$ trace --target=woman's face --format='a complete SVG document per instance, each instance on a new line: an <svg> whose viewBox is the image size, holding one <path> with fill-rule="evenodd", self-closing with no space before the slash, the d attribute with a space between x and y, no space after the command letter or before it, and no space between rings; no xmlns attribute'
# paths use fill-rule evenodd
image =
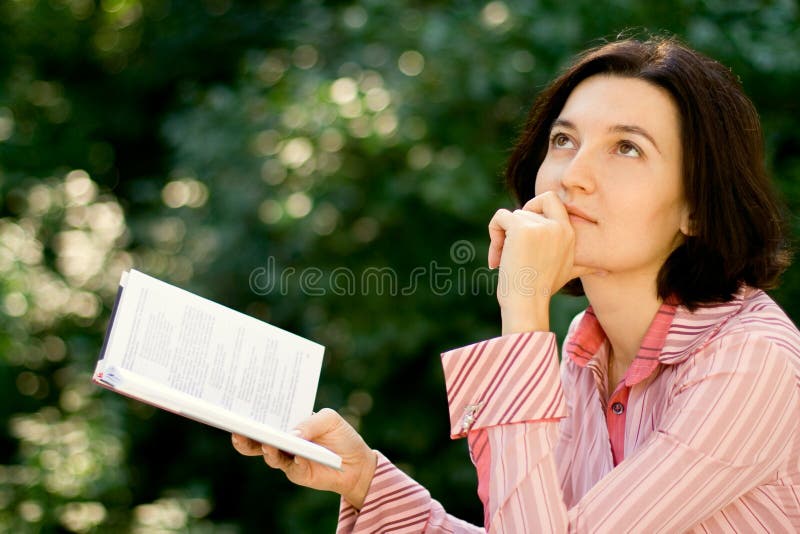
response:
<svg viewBox="0 0 800 534"><path fill-rule="evenodd" d="M639 79L605 75L595 75L581 82L572 92L552 127L547 154L537 173L536 194L555 191L566 205L576 237L575 264L596 268L606 273L655 277L668 256L682 241L689 228L688 210L683 196L680 124L679 113L669 94L661 88Z"/></svg>

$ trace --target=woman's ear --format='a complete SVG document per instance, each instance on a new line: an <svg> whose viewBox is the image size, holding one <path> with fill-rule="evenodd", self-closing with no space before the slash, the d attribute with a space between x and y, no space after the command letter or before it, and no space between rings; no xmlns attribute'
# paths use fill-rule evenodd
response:
<svg viewBox="0 0 800 534"><path fill-rule="evenodd" d="M693 220L691 215L687 204L684 204L682 209L680 226L679 228L680 232L686 236L692 236L695 234L693 226Z"/></svg>

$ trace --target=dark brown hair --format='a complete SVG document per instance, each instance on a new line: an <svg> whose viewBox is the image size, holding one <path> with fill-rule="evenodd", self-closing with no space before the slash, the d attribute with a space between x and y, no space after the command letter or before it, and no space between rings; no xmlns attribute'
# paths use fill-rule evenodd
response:
<svg viewBox="0 0 800 534"><path fill-rule="evenodd" d="M593 75L602 74L641 79L664 89L670 94L680 112L684 194L690 210L692 234L669 256L658 275L657 292L662 299L673 296L690 309L702 304L729 300L742 283L764 289L772 287L789 262L782 209L765 168L760 122L754 106L744 93L737 78L723 65L687 47L674 38L658 37L643 41L628 39L609 43L586 51L538 96L530 112L523 131L510 157L506 171L506 182L521 204L533 197L537 172L547 153L550 129L572 91L580 82ZM574 280L564 288L567 293L582 294L580 280Z"/></svg>

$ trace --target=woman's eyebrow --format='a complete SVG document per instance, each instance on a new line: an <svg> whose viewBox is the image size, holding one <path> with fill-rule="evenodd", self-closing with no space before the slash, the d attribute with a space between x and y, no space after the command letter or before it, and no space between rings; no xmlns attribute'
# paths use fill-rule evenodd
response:
<svg viewBox="0 0 800 534"><path fill-rule="evenodd" d="M639 135L645 138L652 144L659 154L662 154L657 144L654 139L647 131L642 128L638 126L633 125L619 124L620 125L615 125L609 128L609 132L620 133L631 133Z"/></svg>
<svg viewBox="0 0 800 534"><path fill-rule="evenodd" d="M560 118L556 118L553 122L551 126L551 130L556 127L559 126L569 129L575 130L576 128L574 124L570 121L566 119Z"/></svg>

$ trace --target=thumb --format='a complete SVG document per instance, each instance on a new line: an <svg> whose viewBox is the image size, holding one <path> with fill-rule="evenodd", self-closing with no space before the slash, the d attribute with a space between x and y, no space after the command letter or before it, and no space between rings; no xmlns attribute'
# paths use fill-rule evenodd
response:
<svg viewBox="0 0 800 534"><path fill-rule="evenodd" d="M295 428L293 433L301 438L312 441L321 436L328 433L337 427L341 418L337 412L329 408L325 408L313 414L299 423Z"/></svg>

